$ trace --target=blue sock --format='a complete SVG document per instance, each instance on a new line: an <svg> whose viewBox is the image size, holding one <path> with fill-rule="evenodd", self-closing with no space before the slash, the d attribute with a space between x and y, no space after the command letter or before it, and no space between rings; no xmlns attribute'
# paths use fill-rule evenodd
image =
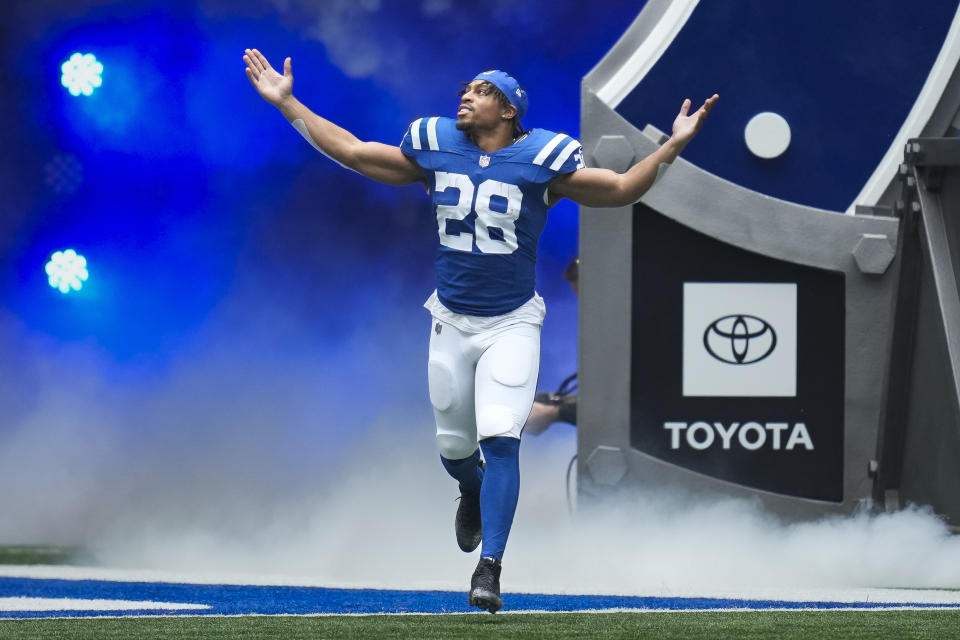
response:
<svg viewBox="0 0 960 640"><path fill-rule="evenodd" d="M480 461L480 450L479 448L470 456L463 459L449 459L441 456L441 461L448 474L460 483L460 488L464 491L472 493L480 493L484 474L479 465Z"/></svg>
<svg viewBox="0 0 960 640"><path fill-rule="evenodd" d="M519 496L519 455L520 439L500 436L482 440L480 444L486 463L485 477L482 487L480 497L483 538L482 542L481 557L490 557L501 561L512 524Z"/></svg>

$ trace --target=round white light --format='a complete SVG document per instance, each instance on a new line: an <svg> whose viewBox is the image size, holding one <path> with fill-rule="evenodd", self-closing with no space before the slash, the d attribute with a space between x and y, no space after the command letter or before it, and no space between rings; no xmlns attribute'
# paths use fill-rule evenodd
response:
<svg viewBox="0 0 960 640"><path fill-rule="evenodd" d="M74 96L90 96L96 88L102 85L102 78L103 66L93 54L82 54L77 52L61 65L61 84Z"/></svg>
<svg viewBox="0 0 960 640"><path fill-rule="evenodd" d="M776 158L785 152L791 142L791 132L790 127L786 120L777 113L769 112L761 112L752 117L746 126L744 134L746 144L749 150L756 156L767 159Z"/></svg>
<svg viewBox="0 0 960 640"><path fill-rule="evenodd" d="M86 259L81 255L77 254L72 248L65 251L58 251L52 254L45 266L45 270L50 286L57 289L62 293L66 294L72 291L79 291L89 276Z"/></svg>

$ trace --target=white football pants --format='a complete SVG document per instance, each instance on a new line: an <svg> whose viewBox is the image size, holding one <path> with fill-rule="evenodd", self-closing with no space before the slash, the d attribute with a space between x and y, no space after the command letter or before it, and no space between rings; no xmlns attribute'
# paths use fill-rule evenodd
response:
<svg viewBox="0 0 960 640"><path fill-rule="evenodd" d="M436 420L436 442L441 456L450 459L462 459L472 455L477 448L479 439L501 436L518 438L532 408L539 371L540 341L540 326L525 322L477 333L466 333L434 317L431 326L428 368L429 393Z"/></svg>

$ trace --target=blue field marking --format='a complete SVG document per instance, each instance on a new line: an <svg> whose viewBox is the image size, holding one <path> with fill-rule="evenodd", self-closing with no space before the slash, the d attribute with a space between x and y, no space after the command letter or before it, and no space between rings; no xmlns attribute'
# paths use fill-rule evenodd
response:
<svg viewBox="0 0 960 640"><path fill-rule="evenodd" d="M468 605L466 592L324 588L320 587L218 585L155 582L131 582L0 577L0 597L101 599L201 604L210 608L202 610L165 610L161 609L109 611L90 610L70 611L0 611L0 618L22 618L169 615L265 615L427 613L461 613L478 611ZM956 608L960 605L900 602L857 602L758 600L713 598L523 594L504 594L504 612L542 611L555 612L616 609L683 610L848 609L917 608Z"/></svg>

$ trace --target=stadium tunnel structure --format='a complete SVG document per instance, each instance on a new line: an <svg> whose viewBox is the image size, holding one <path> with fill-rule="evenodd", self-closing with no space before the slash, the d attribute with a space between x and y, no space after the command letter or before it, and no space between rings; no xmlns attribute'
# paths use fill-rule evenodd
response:
<svg viewBox="0 0 960 640"><path fill-rule="evenodd" d="M662 166L655 186L633 207L582 211L580 230L579 404L578 489L582 504L646 488L670 487L697 494L753 498L786 518L801 519L916 503L930 505L954 527L960 523L960 222L960 19L956 2L754 3L652 0L582 84L582 137L587 164L623 171L661 144L683 97L722 96L696 139L672 165ZM767 125L751 132L754 114Z"/></svg>

